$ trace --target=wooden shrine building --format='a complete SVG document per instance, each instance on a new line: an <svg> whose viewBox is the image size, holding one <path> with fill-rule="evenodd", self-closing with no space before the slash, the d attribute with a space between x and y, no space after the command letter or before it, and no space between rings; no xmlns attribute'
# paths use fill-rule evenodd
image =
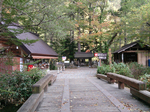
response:
<svg viewBox="0 0 150 112"><path fill-rule="evenodd" d="M126 63L133 62L138 62L138 64L141 64L145 66L148 66L148 61L150 58L150 46L145 44L140 41L137 41L133 42L124 46L116 51L114 53L113 51L114 57L114 61L117 63L122 62Z"/></svg>
<svg viewBox="0 0 150 112"><path fill-rule="evenodd" d="M76 64L79 66L85 66L86 64L85 63L85 59L89 59L89 64L88 64L90 68L92 65L92 58L94 57L93 53L89 52L76 52L74 56L77 60L78 63Z"/></svg>

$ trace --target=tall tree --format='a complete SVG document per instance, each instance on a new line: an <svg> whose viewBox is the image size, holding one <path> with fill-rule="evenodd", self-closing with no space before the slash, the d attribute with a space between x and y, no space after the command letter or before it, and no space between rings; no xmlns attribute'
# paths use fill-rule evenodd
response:
<svg viewBox="0 0 150 112"><path fill-rule="evenodd" d="M138 39L146 40L148 39L150 34L149 33L149 27L147 23L149 22L149 19L148 19L150 15L149 16L149 12L148 8L150 7L149 0L143 0L145 1L137 0L131 0L127 1L123 0L121 5L122 5L120 12L121 10L121 16L122 28L125 33L126 30L126 37L130 40L140 40Z"/></svg>

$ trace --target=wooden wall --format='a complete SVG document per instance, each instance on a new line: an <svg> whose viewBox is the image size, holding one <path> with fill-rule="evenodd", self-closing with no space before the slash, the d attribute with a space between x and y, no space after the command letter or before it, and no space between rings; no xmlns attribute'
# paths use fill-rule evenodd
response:
<svg viewBox="0 0 150 112"><path fill-rule="evenodd" d="M145 66L148 66L148 59L150 59L150 52L146 51L139 51L138 54L138 58L137 56L138 60L138 64L141 64Z"/></svg>

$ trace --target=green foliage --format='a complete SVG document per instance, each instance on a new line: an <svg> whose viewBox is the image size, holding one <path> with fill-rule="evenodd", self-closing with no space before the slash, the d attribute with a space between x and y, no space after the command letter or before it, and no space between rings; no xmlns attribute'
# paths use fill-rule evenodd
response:
<svg viewBox="0 0 150 112"><path fill-rule="evenodd" d="M114 62L114 64L112 66L116 69L116 73L122 75L128 76L129 77L133 77L133 76L128 66L129 65L127 65L123 63L118 63L118 64Z"/></svg>
<svg viewBox="0 0 150 112"><path fill-rule="evenodd" d="M105 75L109 72L115 73L115 69L112 65L111 67L108 65L102 65L102 66L97 68L97 73L101 74L105 74Z"/></svg>
<svg viewBox="0 0 150 112"><path fill-rule="evenodd" d="M43 77L44 74L45 76L45 72L37 69L33 69L30 71L23 72L17 71L12 72L12 74L1 74L0 77L0 88L1 86L0 93L0 101L4 101L6 103L2 105L12 104L15 104L17 106L25 102L25 101L32 93L32 88L31 88L33 84L37 82L41 77Z"/></svg>
<svg viewBox="0 0 150 112"><path fill-rule="evenodd" d="M146 83L147 87L147 91L148 89L150 92L150 74L146 74L148 73L144 74L144 75L140 77L140 80Z"/></svg>
<svg viewBox="0 0 150 112"><path fill-rule="evenodd" d="M121 7L120 11L121 15L119 16L121 16L121 20L122 24L121 23L122 31L124 33L120 34L124 37L125 32L126 33L126 37L128 38L132 38L129 40L131 40L135 39L136 36L136 39L142 40L143 40L149 44L149 42L147 42L147 41L149 37L150 33L148 32L150 27L149 24L150 19L149 21L150 14L148 8L149 10L150 6L149 0L143 0L145 1L139 0L122 0L121 3Z"/></svg>
<svg viewBox="0 0 150 112"><path fill-rule="evenodd" d="M122 68L118 71L115 73L126 76L133 78L133 74L132 76L130 69L127 67L123 68Z"/></svg>
<svg viewBox="0 0 150 112"><path fill-rule="evenodd" d="M117 71L118 71L122 68L126 68L128 66L126 64L122 63L118 63L118 64L114 62L112 65L116 70Z"/></svg>
<svg viewBox="0 0 150 112"><path fill-rule="evenodd" d="M56 63L54 59L53 58L50 62L50 70L56 70L57 68L55 65Z"/></svg>
<svg viewBox="0 0 150 112"><path fill-rule="evenodd" d="M75 45L73 41L72 43L70 38L65 38L67 39L63 39L61 43L62 44L61 48L62 48L61 54L62 56L66 56L68 60L69 58L71 62L74 58L75 50Z"/></svg>
<svg viewBox="0 0 150 112"><path fill-rule="evenodd" d="M133 77L133 75L131 75L131 72L129 68L126 64L122 63L116 64L118 63L113 63L115 64L110 65L112 66L108 65L103 65L100 67L98 67L97 72L98 73L103 74L107 74L109 72L116 73L122 75L128 76L129 77Z"/></svg>
<svg viewBox="0 0 150 112"><path fill-rule="evenodd" d="M146 72L148 69L142 65L141 65L136 62L131 62L133 63L129 63L128 65L131 71L131 72L135 79L139 79L140 77L141 76L146 73Z"/></svg>

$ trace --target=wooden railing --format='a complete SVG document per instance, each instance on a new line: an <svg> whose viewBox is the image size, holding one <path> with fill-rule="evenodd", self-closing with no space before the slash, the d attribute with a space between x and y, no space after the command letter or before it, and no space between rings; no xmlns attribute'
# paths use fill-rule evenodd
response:
<svg viewBox="0 0 150 112"><path fill-rule="evenodd" d="M19 109L17 112L35 112L36 109L39 104L43 98L43 95L45 91L46 93L48 86L48 85L52 85L55 80L56 80L57 76L55 76L51 74L47 74L46 76L41 79L36 83L32 86L32 91L33 93L27 100Z"/></svg>
<svg viewBox="0 0 150 112"><path fill-rule="evenodd" d="M121 75L114 73L107 73L107 77L106 75L98 74L97 73L97 78L106 80L107 81L109 82L107 83L113 84L116 80L118 84L118 88L120 89L124 89L124 84L128 85L130 88L130 93L135 96L141 99L150 104L150 92L146 91L146 84L144 82L131 78L130 78L126 76Z"/></svg>

